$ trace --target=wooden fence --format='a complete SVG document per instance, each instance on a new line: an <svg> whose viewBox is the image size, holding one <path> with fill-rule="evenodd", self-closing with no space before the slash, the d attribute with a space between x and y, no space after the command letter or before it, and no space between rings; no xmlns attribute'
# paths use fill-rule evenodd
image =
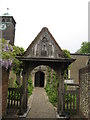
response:
<svg viewBox="0 0 90 120"><path fill-rule="evenodd" d="M64 111L70 113L74 113L78 112L79 108L79 92L78 85L72 84L67 84L67 86L74 87L74 89L64 90L64 104L63 108L64 106Z"/></svg>
<svg viewBox="0 0 90 120"><path fill-rule="evenodd" d="M8 95L7 104L7 108L21 108L21 101L22 93L22 89L20 88L8 88Z"/></svg>

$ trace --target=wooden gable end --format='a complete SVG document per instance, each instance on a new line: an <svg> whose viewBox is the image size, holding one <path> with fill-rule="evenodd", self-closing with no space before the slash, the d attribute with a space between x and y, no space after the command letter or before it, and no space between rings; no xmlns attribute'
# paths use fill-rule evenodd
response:
<svg viewBox="0 0 90 120"><path fill-rule="evenodd" d="M24 56L28 57L31 58L29 57L34 58L53 58L57 59L58 58L62 58L63 57L63 53L61 49L51 34L48 30L47 28L43 28L41 31L30 45L25 52Z"/></svg>

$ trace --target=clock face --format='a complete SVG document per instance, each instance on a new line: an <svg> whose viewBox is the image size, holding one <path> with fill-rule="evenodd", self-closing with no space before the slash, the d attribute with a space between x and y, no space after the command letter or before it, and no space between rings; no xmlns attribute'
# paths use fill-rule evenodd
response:
<svg viewBox="0 0 90 120"><path fill-rule="evenodd" d="M1 23L0 26L0 30L5 30L6 28L6 24L5 23Z"/></svg>

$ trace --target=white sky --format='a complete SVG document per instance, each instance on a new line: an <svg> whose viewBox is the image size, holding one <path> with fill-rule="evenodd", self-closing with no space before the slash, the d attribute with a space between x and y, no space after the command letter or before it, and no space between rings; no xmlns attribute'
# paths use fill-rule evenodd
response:
<svg viewBox="0 0 90 120"><path fill-rule="evenodd" d="M44 27L48 27L48 28L51 33L62 49L68 49L72 53L76 52L76 50L80 48L81 43L84 41L88 41L88 0L0 0L0 16L3 12L4 13L8 11L5 9L9 8L9 14L13 16L17 23L16 26L15 41L15 45L17 45L26 49L32 41L37 35L41 30Z"/></svg>

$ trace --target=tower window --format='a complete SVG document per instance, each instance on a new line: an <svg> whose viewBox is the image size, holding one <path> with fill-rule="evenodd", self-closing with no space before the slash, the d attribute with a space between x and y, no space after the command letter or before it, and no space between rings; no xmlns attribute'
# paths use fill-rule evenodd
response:
<svg viewBox="0 0 90 120"><path fill-rule="evenodd" d="M5 19L2 19L2 22L5 22Z"/></svg>

